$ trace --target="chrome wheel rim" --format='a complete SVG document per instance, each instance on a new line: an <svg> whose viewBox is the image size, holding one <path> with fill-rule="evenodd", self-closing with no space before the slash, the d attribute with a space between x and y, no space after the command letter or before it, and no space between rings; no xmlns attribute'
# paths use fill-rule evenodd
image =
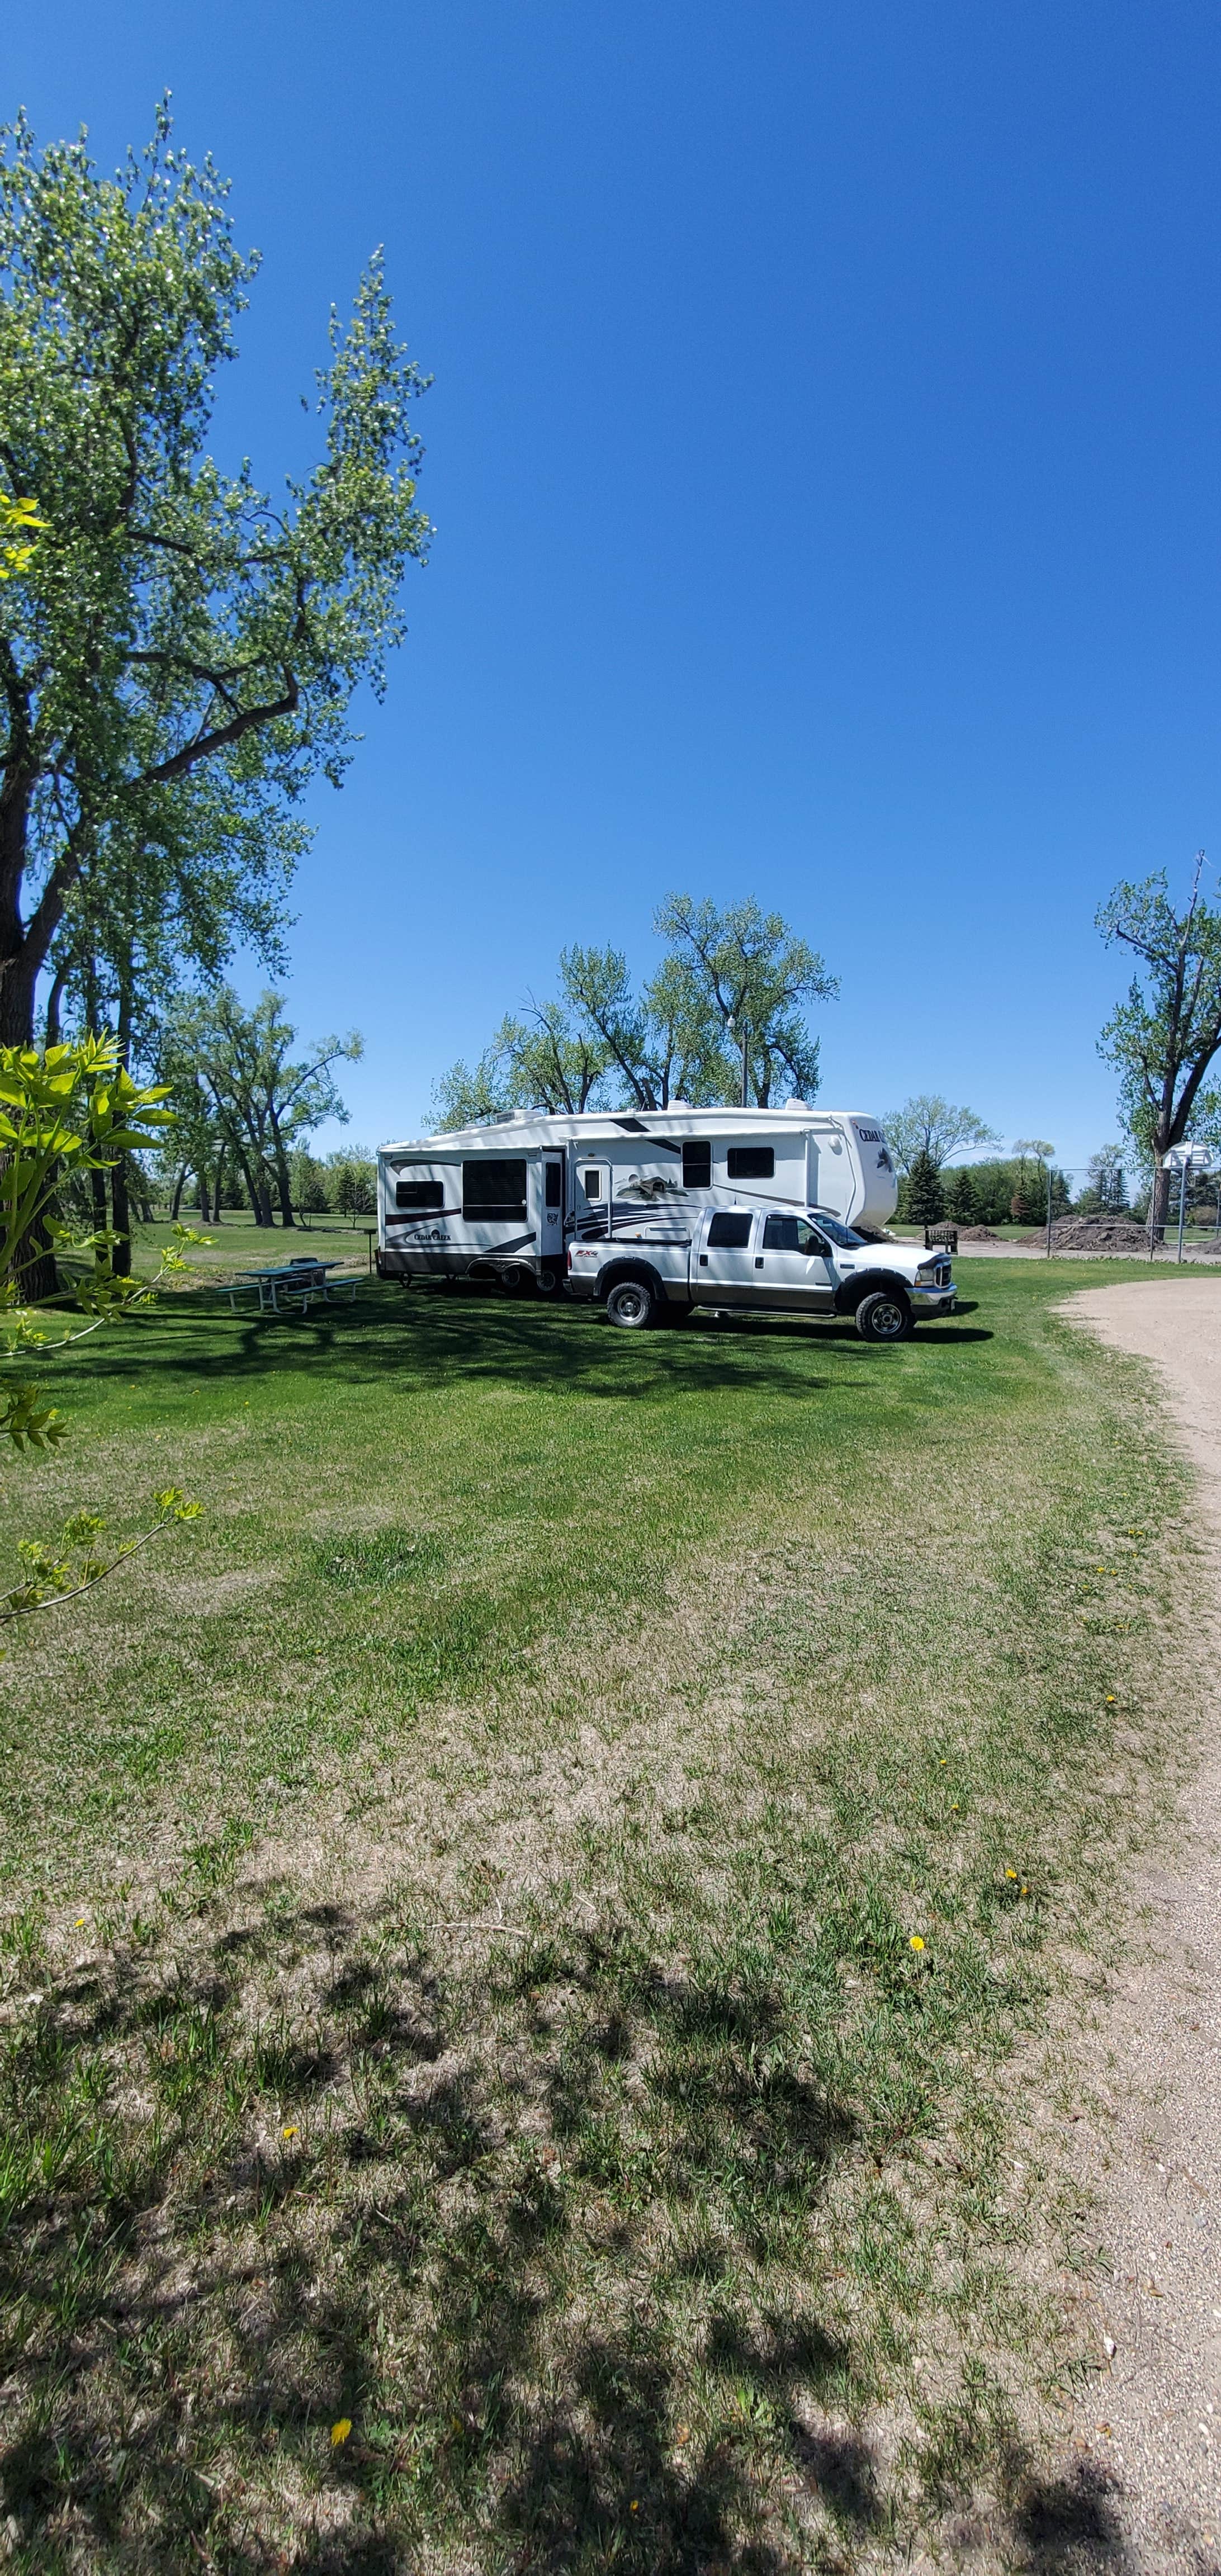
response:
<svg viewBox="0 0 1221 2576"><path fill-rule="evenodd" d="M903 1312L894 1301L886 1300L875 1307L872 1319L873 1330L879 1338L895 1338L902 1334L905 1320Z"/></svg>

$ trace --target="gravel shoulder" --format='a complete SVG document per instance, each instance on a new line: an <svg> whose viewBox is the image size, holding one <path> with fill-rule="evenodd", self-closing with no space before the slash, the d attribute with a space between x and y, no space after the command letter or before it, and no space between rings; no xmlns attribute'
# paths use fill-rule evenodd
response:
<svg viewBox="0 0 1221 2576"><path fill-rule="evenodd" d="M1114 2274L1097 2302L1109 2369L1078 2418L1077 2465L1096 2474L1113 2543L1105 2563L1153 2576L1213 2576L1221 2567L1221 1750L1221 1278L1129 1283L1079 1293L1060 1311L1110 1345L1154 1363L1162 1376L1168 1410L1198 1472L1201 1549L1195 1668L1206 1757L1183 1812L1177 1844L1133 1896L1153 1935L1133 1942L1133 1969L1119 1975L1099 2037L1096 2089L1108 2107L1084 2145Z"/></svg>

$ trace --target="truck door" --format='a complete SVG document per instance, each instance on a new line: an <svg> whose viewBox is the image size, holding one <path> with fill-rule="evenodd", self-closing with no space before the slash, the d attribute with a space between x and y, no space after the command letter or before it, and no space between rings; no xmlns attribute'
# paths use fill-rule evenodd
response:
<svg viewBox="0 0 1221 2576"><path fill-rule="evenodd" d="M723 1307L748 1304L754 1301L756 1282L752 1238L764 1221L748 1210L716 1210L708 1214L694 1248L693 1303Z"/></svg>
<svg viewBox="0 0 1221 2576"><path fill-rule="evenodd" d="M562 1156L545 1154L542 1159L542 1196L539 1217L539 1251L542 1258L560 1258L563 1250L564 1216L564 1160Z"/></svg>
<svg viewBox="0 0 1221 2576"><path fill-rule="evenodd" d="M807 1219L796 1215L775 1213L764 1217L761 1240L752 1256L756 1293L776 1308L810 1312L832 1310L836 1282L827 1241Z"/></svg>
<svg viewBox="0 0 1221 2576"><path fill-rule="evenodd" d="M582 1157L578 1154L575 1166L575 1231L578 1238L587 1240L606 1237L610 1231L611 1199L611 1168L609 1163Z"/></svg>

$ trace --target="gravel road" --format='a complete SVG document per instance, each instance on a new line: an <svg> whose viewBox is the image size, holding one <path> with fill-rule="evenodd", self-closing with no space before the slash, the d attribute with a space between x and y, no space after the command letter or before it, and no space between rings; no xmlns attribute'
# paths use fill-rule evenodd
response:
<svg viewBox="0 0 1221 2576"><path fill-rule="evenodd" d="M1114 2112L1092 2143L1093 2179L1115 2273L1098 2300L1100 2336L1114 2348L1096 2394L1077 2414L1076 2471L1098 2480L1098 2545L1080 2561L1146 2576L1221 2576L1221 1676L1221 1277L1127 1283L1077 1294L1060 1311L1110 1344L1158 1364L1171 1416L1198 1470L1202 1529L1211 1555L1212 1597L1201 1604L1202 1653L1198 1665L1208 1754L1184 1811L1181 1836L1138 1894L1154 1908L1154 1955L1118 1981L1103 2040L1112 2064L1102 2075Z"/></svg>

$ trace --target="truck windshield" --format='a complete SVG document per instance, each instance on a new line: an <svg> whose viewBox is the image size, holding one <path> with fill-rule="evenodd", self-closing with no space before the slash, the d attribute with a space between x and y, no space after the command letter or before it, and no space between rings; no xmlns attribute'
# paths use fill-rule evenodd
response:
<svg viewBox="0 0 1221 2576"><path fill-rule="evenodd" d="M835 1218L818 1209L810 1211L811 1221L834 1243L842 1248L862 1248L867 1239Z"/></svg>

